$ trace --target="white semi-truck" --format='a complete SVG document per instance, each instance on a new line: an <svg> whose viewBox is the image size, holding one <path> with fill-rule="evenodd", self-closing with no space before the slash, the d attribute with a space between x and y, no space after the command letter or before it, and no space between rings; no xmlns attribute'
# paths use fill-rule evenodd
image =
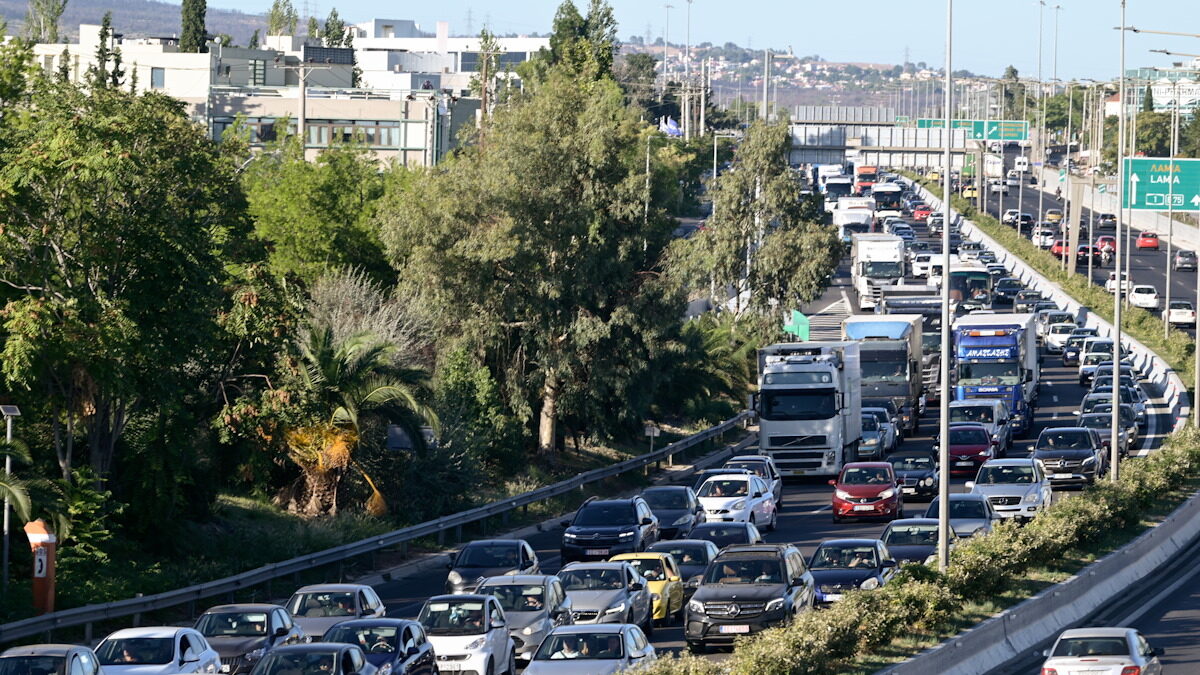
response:
<svg viewBox="0 0 1200 675"><path fill-rule="evenodd" d="M857 342L811 342L775 344L758 350L758 389L752 404L758 418L760 452L773 458L781 473L786 476L836 476L846 462L855 461L862 435L862 423L860 346Z"/></svg>
<svg viewBox="0 0 1200 675"><path fill-rule="evenodd" d="M851 242L852 278L858 298L859 308L865 310L874 308L882 295L881 288L901 283L905 277L906 257L904 241L901 237L894 235L872 233L854 235Z"/></svg>
<svg viewBox="0 0 1200 675"><path fill-rule="evenodd" d="M875 228L876 218L876 201L869 197L839 197L835 208L832 212L832 222L837 228L845 245L850 245L852 237L856 234L864 234L872 232Z"/></svg>

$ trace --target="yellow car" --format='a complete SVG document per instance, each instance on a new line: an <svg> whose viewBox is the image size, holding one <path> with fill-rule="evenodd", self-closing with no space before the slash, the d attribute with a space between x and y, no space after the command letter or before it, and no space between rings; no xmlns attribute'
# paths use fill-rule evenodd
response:
<svg viewBox="0 0 1200 675"><path fill-rule="evenodd" d="M963 188L961 195L964 198L970 199L978 197L978 191L977 187L973 185L970 185Z"/></svg>
<svg viewBox="0 0 1200 675"><path fill-rule="evenodd" d="M939 171L929 171L926 175L926 179L930 181L941 181L941 176Z"/></svg>
<svg viewBox="0 0 1200 675"><path fill-rule="evenodd" d="M672 555L659 552L639 552L622 554L611 557L610 562L626 562L633 566L647 581L648 589L652 595L653 607L653 619L660 624L668 624L677 619L682 619L684 606L684 584L678 567Z"/></svg>
<svg viewBox="0 0 1200 675"><path fill-rule="evenodd" d="M1060 223L1064 217L1063 211L1059 209L1050 209L1046 211L1045 218L1046 221L1052 223Z"/></svg>

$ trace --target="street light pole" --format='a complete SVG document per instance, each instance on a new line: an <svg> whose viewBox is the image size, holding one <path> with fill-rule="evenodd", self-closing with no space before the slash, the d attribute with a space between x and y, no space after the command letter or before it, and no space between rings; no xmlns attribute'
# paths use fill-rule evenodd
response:
<svg viewBox="0 0 1200 675"><path fill-rule="evenodd" d="M1038 196L1038 211L1036 224L1040 225L1044 219L1044 181L1043 174L1046 157L1045 128L1045 117L1043 105L1044 99L1044 90L1042 66L1043 62L1043 38L1044 10L1047 3L1043 0L1039 0L1039 26L1038 49L1038 113L1039 117L1038 134L1038 148L1035 158L1038 168L1037 177L1039 185Z"/></svg>
<svg viewBox="0 0 1200 675"><path fill-rule="evenodd" d="M1 578L0 585L0 592L7 595L9 580L10 552L10 526L11 512L9 500L6 496L3 502L3 533L2 558L0 573ZM5 466L5 478L11 477L12 461L13 427L14 419L22 414L16 405L1 405L0 410L4 417L6 429L5 436L6 441Z"/></svg>
<svg viewBox="0 0 1200 675"><path fill-rule="evenodd" d="M938 567L943 573L948 569L949 547L949 485L950 481L949 448L949 423L950 379L949 366L951 318L950 309L950 283L951 261L950 234L951 226L951 191L950 187L951 151L953 134L952 117L952 93L953 89L952 60L953 0L946 0L945 75L944 165L942 175L943 224L942 229L943 267L941 295L942 295L940 381L939 407L940 411L939 428Z"/></svg>
<svg viewBox="0 0 1200 675"><path fill-rule="evenodd" d="M1125 48L1126 0L1121 0L1120 9L1120 51L1119 78L1118 149L1117 158L1118 166L1117 199L1118 211L1115 249L1116 279L1113 309L1116 346L1114 353L1114 362L1119 364L1121 359L1122 338L1122 298L1124 281L1121 277L1120 268L1120 255L1123 245L1120 234L1125 211L1121 207L1124 198L1123 155L1125 151L1125 108L1127 104L1126 95ZM1120 405L1112 405L1112 411L1110 433L1110 477L1113 482L1118 481L1120 453L1119 419ZM1119 383L1119 368L1115 372L1114 383Z"/></svg>
<svg viewBox="0 0 1200 675"><path fill-rule="evenodd" d="M1172 247L1174 227L1173 210L1173 181L1169 184L1168 207L1168 227L1166 281L1166 289L1164 321L1164 338L1169 337L1170 325L1171 284L1173 263L1172 258ZM1178 113L1179 105L1178 78L1173 83L1172 118L1172 127L1170 145L1170 171L1169 175L1174 176L1174 160L1178 152L1178 130L1179 122Z"/></svg>

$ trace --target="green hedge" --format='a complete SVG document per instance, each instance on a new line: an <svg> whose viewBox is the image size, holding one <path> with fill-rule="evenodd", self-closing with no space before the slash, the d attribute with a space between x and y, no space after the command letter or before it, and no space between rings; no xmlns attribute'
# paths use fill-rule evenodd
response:
<svg viewBox="0 0 1200 675"><path fill-rule="evenodd" d="M1018 256L1037 271L1058 285L1081 304L1111 323L1113 319L1113 295L1100 286L1090 283L1085 275L1067 273L1058 259L1048 252L1037 247L1028 239L1017 234L1015 229L1002 224L988 214L977 211L968 200L952 195L952 207L1010 252ZM1188 383L1192 378L1188 376L1194 372L1194 341L1183 331L1172 328L1165 334L1162 320L1160 316L1126 303L1122 315L1123 330L1161 357ZM904 174L937 194L941 186L905 172Z"/></svg>
<svg viewBox="0 0 1200 675"><path fill-rule="evenodd" d="M741 642L729 661L718 663L693 656L663 657L645 672L655 675L716 675L723 673L754 675L832 675L850 668L854 660L915 632L941 632L967 603L985 603L1028 577L1033 570L1057 563L1073 552L1089 550L1121 529L1139 524L1147 511L1161 502L1166 493L1183 485L1200 466L1200 434L1190 428L1170 438L1162 449L1144 458L1124 463L1118 483L1103 482L1058 502L1024 527L1008 521L998 525L992 534L969 540L952 551L950 568L945 575L923 565L905 566L891 583L875 591L854 591L828 609L805 613L788 626L767 631Z"/></svg>

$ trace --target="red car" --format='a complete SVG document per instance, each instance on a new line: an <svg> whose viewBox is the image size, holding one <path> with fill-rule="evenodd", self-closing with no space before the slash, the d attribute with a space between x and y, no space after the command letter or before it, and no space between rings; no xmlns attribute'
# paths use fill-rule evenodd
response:
<svg viewBox="0 0 1200 675"><path fill-rule="evenodd" d="M975 475L982 464L996 457L999 441L993 439L984 424L973 422L951 423L949 431L949 443L950 469L952 475L959 474Z"/></svg>
<svg viewBox="0 0 1200 675"><path fill-rule="evenodd" d="M915 221L920 222L926 222L932 212L932 208L927 205L921 205L913 208L912 214Z"/></svg>
<svg viewBox="0 0 1200 675"><path fill-rule="evenodd" d="M856 462L846 464L836 480L830 480L829 484L836 487L832 498L832 517L835 524L846 518L879 518L893 520L903 516L903 498L890 462Z"/></svg>
<svg viewBox="0 0 1200 675"><path fill-rule="evenodd" d="M1146 249L1159 250L1159 239L1157 233L1142 231L1136 241L1136 248L1140 250Z"/></svg>
<svg viewBox="0 0 1200 675"><path fill-rule="evenodd" d="M1067 253L1067 243L1063 240L1059 239L1054 241L1054 242L1048 251L1055 257L1060 258Z"/></svg>
<svg viewBox="0 0 1200 675"><path fill-rule="evenodd" d="M1095 246L1103 253L1115 254L1116 248L1116 239L1112 236L1101 236L1096 239Z"/></svg>

